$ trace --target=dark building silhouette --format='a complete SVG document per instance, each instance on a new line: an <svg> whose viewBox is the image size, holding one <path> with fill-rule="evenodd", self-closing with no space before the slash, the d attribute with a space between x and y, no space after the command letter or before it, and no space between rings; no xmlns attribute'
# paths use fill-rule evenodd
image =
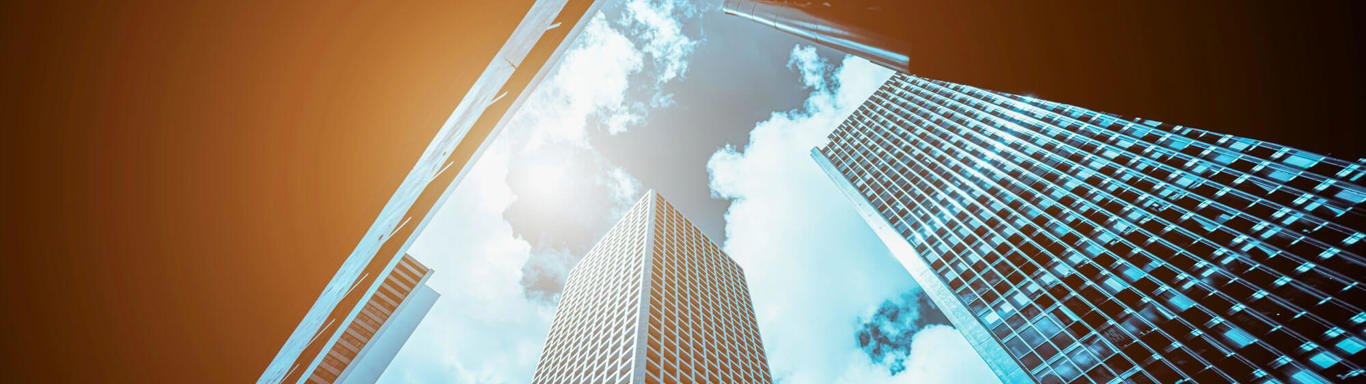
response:
<svg viewBox="0 0 1366 384"><path fill-rule="evenodd" d="M901 72L999 91L1031 96L1131 116L1140 116L1280 143L1347 158L1363 156L1363 131L1358 112L1366 107L1366 54L1363 47L1365 4L1355 1L1265 2L1230 0L1198 1L1099 1L1077 0L1033 2L1014 1L806 0L727 0L725 11L872 61Z"/></svg>
<svg viewBox="0 0 1366 384"><path fill-rule="evenodd" d="M1124 117L1053 102L896 73L840 126L812 156L850 199L888 247L1004 382L1171 383L1189 379L1202 383L1317 383L1362 381L1366 359L1366 255L1365 159L1347 161L1273 143L1139 118Z"/></svg>

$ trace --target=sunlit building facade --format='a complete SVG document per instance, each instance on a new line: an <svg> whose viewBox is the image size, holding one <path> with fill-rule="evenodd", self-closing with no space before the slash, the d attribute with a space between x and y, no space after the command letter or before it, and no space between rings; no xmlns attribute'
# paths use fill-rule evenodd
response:
<svg viewBox="0 0 1366 384"><path fill-rule="evenodd" d="M994 371L1006 382L1081 383L1171 383L1187 379L1202 383L1317 383L1366 381L1366 289L1360 283L1366 272L1363 243L1366 160L1345 161L1271 143L1137 118L1127 118L1051 102L897 73L839 126L812 156L854 203L869 224Z"/></svg>
<svg viewBox="0 0 1366 384"><path fill-rule="evenodd" d="M564 383L771 383L768 367L742 269L659 195L650 190L570 271L543 353L532 382L539 384Z"/></svg>
<svg viewBox="0 0 1366 384"><path fill-rule="evenodd" d="M425 284L434 271L406 254L379 282L377 291L371 292L352 289L345 300L354 300L363 303L354 317L327 324L312 344L320 345L319 354L301 357L285 375L287 381L315 384L374 384L434 304L439 294Z"/></svg>

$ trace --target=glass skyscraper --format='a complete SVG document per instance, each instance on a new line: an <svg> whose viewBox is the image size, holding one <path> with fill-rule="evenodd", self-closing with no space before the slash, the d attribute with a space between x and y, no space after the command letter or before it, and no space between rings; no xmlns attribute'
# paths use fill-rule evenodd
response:
<svg viewBox="0 0 1366 384"><path fill-rule="evenodd" d="M1366 274L1363 243L1366 160L1347 161L1266 142L1155 121L1096 112L1072 106L897 73L811 153L927 293L1003 381L1052 383L1181 382L1316 383L1366 381L1366 289L1360 281Z"/></svg>
<svg viewBox="0 0 1366 384"><path fill-rule="evenodd" d="M567 279L560 303L532 382L536 384L571 383L771 383L769 370L742 269L656 192L650 191L575 265Z"/></svg>
<svg viewBox="0 0 1366 384"><path fill-rule="evenodd" d="M1366 44L1360 44L1358 25L1366 11L1359 1L1261 2L1218 0L1188 2L1063 0L1035 1L954 0L950 1L868 0L724 0L722 11L901 72L987 89L1029 95L1088 108L1181 123L1351 156L1365 156L1359 111L1366 102Z"/></svg>

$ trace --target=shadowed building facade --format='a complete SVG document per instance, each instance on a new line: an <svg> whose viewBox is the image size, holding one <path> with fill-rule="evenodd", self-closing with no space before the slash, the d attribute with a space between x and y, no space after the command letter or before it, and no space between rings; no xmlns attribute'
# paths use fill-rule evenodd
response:
<svg viewBox="0 0 1366 384"><path fill-rule="evenodd" d="M566 383L678 383L683 382L768 383L772 382L742 269L656 192L650 191L571 269L533 381L537 384Z"/></svg>
<svg viewBox="0 0 1366 384"><path fill-rule="evenodd" d="M1192 379L1198 382L1317 383L1361 381L1366 360L1366 290L1360 281L1366 272L1363 243L1366 160L1346 161L1267 142L1154 121L1095 112L1072 106L897 73L844 121L812 155L945 314L1004 382L1169 382Z"/></svg>
<svg viewBox="0 0 1366 384"><path fill-rule="evenodd" d="M1366 16L1366 5L1359 1L1335 0L1295 3L1230 0L1188 1L1102 1L1080 0L1025 2L981 0L935 1L898 0L726 0L724 11L874 62L900 72L993 90L1032 96L1097 110L1169 121L1350 157L1366 156L1357 112L1366 102L1366 42L1360 20Z"/></svg>

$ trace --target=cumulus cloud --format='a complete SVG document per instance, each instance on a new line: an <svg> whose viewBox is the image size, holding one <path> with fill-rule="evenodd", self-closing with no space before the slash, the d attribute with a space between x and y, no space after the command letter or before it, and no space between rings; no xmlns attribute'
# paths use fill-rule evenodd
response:
<svg viewBox="0 0 1366 384"><path fill-rule="evenodd" d="M684 33L676 13L686 16L693 13L692 3L681 1L668 1L633 0L626 4L626 11L623 16L644 40L642 51L651 57L658 68L656 84L663 84L683 75L687 68L686 57L692 53L698 42Z"/></svg>
<svg viewBox="0 0 1366 384"><path fill-rule="evenodd" d="M899 365L894 373L884 353L875 360L861 346L858 334L883 303L919 289L845 198L809 157L811 148L824 142L828 134L890 76L890 71L858 58L846 57L833 69L813 47L794 47L788 66L797 72L810 95L800 109L776 113L754 127L743 150L728 146L714 153L708 164L713 195L733 201L725 216L727 240L722 248L745 269L771 368L776 380L783 383L972 382L986 367L974 353L952 328L930 326L914 334L909 342L883 347L910 351L892 362ZM981 367L931 364L939 354L977 361ZM948 373L947 369L978 369L973 372Z"/></svg>
<svg viewBox="0 0 1366 384"><path fill-rule="evenodd" d="M887 366L889 373L895 375L906 370L907 363L912 353L912 344L914 336L922 330L931 325L946 325L950 324L946 317L934 306L923 292L917 289L904 293L899 297L886 300L863 325L856 335L860 347L873 360Z"/></svg>
<svg viewBox="0 0 1366 384"><path fill-rule="evenodd" d="M914 335L914 339L910 348L912 352L905 362L905 371L897 376L896 383L1001 383L998 379L957 329L944 325L930 325Z"/></svg>
<svg viewBox="0 0 1366 384"><path fill-rule="evenodd" d="M631 108L627 100L630 77L643 69L645 56L619 28L613 26L603 14L597 14L592 17L571 49L566 52L551 77L531 93L527 105L515 115L502 135L513 141L524 141L528 147L535 148L543 145L570 144L587 147L587 132L590 116L607 116L609 129L625 130L629 123L641 121L644 117Z"/></svg>
<svg viewBox="0 0 1366 384"><path fill-rule="evenodd" d="M621 17L593 16L552 74L527 96L527 101L445 201L409 252L436 271L429 284L442 295L381 377L382 383L439 382L476 383L523 383L531 381L565 276L582 253L638 198L642 188L639 181L596 151L588 140L590 130L600 128L617 134L642 121L654 105L636 101L661 99L660 85L684 76L694 41L683 33L676 16L690 13L687 2L632 0L619 10ZM549 228L536 228L530 222L583 231L561 236Z"/></svg>
<svg viewBox="0 0 1366 384"><path fill-rule="evenodd" d="M621 167L613 167L608 174L608 182L611 195L617 206L623 208L614 212L613 216L619 217L625 214L627 209L629 209L641 195L643 187L639 181L632 176Z"/></svg>
<svg viewBox="0 0 1366 384"><path fill-rule="evenodd" d="M826 80L827 72L831 70L825 60L819 56L815 48L810 46L796 46L792 52L787 67L796 70L800 73L803 84L818 93L822 93L827 92L826 85ZM850 106L842 106L847 109Z"/></svg>
<svg viewBox="0 0 1366 384"><path fill-rule="evenodd" d="M567 250L543 247L536 247L523 265L523 274L521 282L525 288L526 298L549 305L555 304L571 269L579 257Z"/></svg>
<svg viewBox="0 0 1366 384"><path fill-rule="evenodd" d="M553 313L553 307L525 299L522 282L522 266L530 257L531 245L515 235L511 227L502 217L503 210L515 199L505 181L509 156L504 145L495 145L490 148L461 184L455 189L411 248L409 253L436 271L428 283L442 295L380 379L387 383L435 382L518 383L529 382Z"/></svg>
<svg viewBox="0 0 1366 384"><path fill-rule="evenodd" d="M623 4L618 17L609 18L603 14L594 15L570 50L563 57L551 78L533 91L528 107L516 115L505 135L514 135L526 140L528 146L533 147L548 143L570 143L586 147L588 130L599 126L610 134L622 133L644 122L650 109L668 106L672 96L662 90L663 85L681 78L687 71L689 57L699 42L684 32L681 18L692 16L692 4L682 0L631 0Z"/></svg>
<svg viewBox="0 0 1366 384"><path fill-rule="evenodd" d="M689 16L693 8L687 1L632 0L606 14L594 15L550 78L531 94L527 106L513 119L500 139L517 143L508 178L518 199L505 214L518 234L530 241L534 249L524 269L529 298L553 302L571 265L623 214L641 193L639 181L599 153L588 140L590 130L599 129L614 135L642 123L652 108L665 108L668 103L645 103L640 100L668 100L661 85L679 79L687 70L687 61L697 41L684 32L680 18Z"/></svg>
<svg viewBox="0 0 1366 384"><path fill-rule="evenodd" d="M755 126L743 151L727 146L713 155L708 164L713 195L734 200L725 215L727 240L722 248L745 269L771 368L776 379L786 383L830 383L875 373L867 356L860 351L853 337L861 317L884 300L912 288L912 281L809 157L809 150L890 75L883 69L860 59L847 59L838 71L834 89L829 89L821 72L825 67L812 47L794 49L793 60L811 94L802 109L776 114Z"/></svg>
<svg viewBox="0 0 1366 384"><path fill-rule="evenodd" d="M618 168L592 148L569 145L548 145L532 150L518 150L511 162L507 181L518 198L504 214L516 231L537 246L564 249L577 253L585 252L595 241L598 231L610 226L616 219L615 215L603 214L611 211L618 201L612 194L618 183L631 182L629 174L614 175L612 170Z"/></svg>
<svg viewBox="0 0 1366 384"><path fill-rule="evenodd" d="M642 189L639 181L619 166L611 164L602 156L589 148L566 146L550 146L531 153L524 153L512 161L507 181L519 198L505 210L504 216L517 233L533 245L532 255L525 264L523 281L529 298L551 303L556 299L573 264L596 243L599 237L619 219L639 197Z"/></svg>

